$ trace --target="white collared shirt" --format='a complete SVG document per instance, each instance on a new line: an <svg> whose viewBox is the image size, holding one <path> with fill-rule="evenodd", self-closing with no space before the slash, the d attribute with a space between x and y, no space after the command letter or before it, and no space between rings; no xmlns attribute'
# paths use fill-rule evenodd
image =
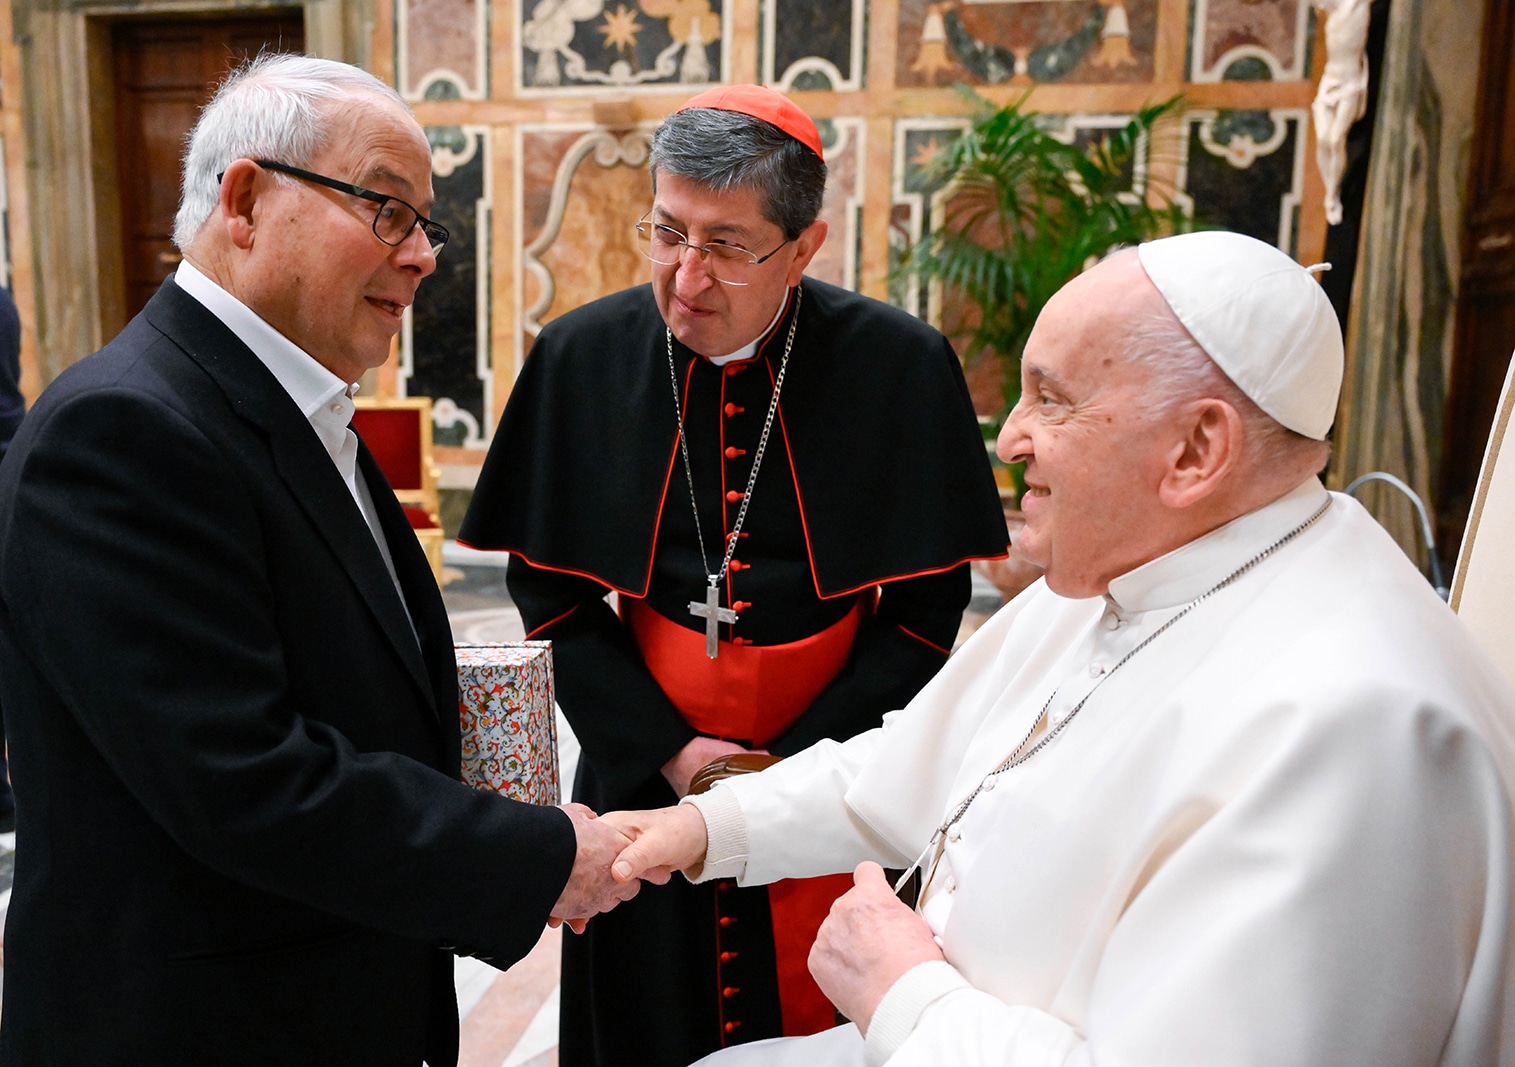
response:
<svg viewBox="0 0 1515 1067"><path fill-rule="evenodd" d="M336 467L365 520L403 604L404 598L366 481L356 469L357 437L349 426L356 407L351 399L358 389L357 383L346 383L187 260L180 263L173 277L176 284L210 311L250 349L269 370L302 412Z"/></svg>

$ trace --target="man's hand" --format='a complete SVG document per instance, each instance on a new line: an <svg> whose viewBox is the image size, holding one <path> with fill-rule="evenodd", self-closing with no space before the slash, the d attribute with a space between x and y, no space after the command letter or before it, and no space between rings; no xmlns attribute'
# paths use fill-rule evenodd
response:
<svg viewBox="0 0 1515 1067"><path fill-rule="evenodd" d="M699 735L689 742L661 768L661 772L679 798L687 796L691 779L704 766L723 756L751 751L737 744Z"/></svg>
<svg viewBox="0 0 1515 1067"><path fill-rule="evenodd" d="M589 918L614 907L617 903L635 896L640 887L638 880L614 880L609 867L630 841L612 825L597 818L591 809L581 804L569 803L560 806L573 822L577 841L577 850L573 867L568 880L550 914L549 925L556 926L566 922L575 933L583 933Z"/></svg>
<svg viewBox="0 0 1515 1067"><path fill-rule="evenodd" d="M864 1034L880 1001L896 981L917 964L945 959L926 922L896 897L878 863L864 862L855 869L855 887L835 901L817 936L808 959L808 967L822 991Z"/></svg>
<svg viewBox="0 0 1515 1067"><path fill-rule="evenodd" d="M612 864L612 876L626 883L642 878L660 885L666 883L674 870L684 870L703 863L708 845L707 829L702 815L693 805L679 805L648 811L609 812L602 821L612 825L632 841Z"/></svg>

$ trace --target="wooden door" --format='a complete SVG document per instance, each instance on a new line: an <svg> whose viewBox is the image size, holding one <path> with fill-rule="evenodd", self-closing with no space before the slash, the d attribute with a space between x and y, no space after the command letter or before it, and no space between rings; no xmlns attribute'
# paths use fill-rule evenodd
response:
<svg viewBox="0 0 1515 1067"><path fill-rule="evenodd" d="M1437 496L1438 544L1445 559L1455 561L1505 375L1515 346L1515 67L1509 42L1515 39L1515 3L1510 0L1488 0L1484 25L1478 106L1474 135L1452 368L1445 418L1443 459Z"/></svg>
<svg viewBox="0 0 1515 1067"><path fill-rule="evenodd" d="M112 42L115 78L116 132L126 316L134 316L177 264L180 255L170 239L179 200L185 139L200 111L227 72L248 57L266 51L303 51L303 22L299 9L248 18L206 18L121 22L113 28Z"/></svg>

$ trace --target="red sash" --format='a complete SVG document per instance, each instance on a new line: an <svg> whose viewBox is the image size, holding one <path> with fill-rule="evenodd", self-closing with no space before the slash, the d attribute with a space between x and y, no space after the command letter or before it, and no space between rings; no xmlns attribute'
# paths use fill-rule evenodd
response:
<svg viewBox="0 0 1515 1067"><path fill-rule="evenodd" d="M639 599L620 595L620 609L653 676L689 724L705 735L748 742L761 749L793 724L845 665L864 613L864 597L838 622L806 639L779 645L761 646L720 641L718 658L707 657L704 635L670 621ZM852 875L842 874L818 878L781 880L768 887L784 1035L801 1037L832 1027L836 1010L815 983L808 970L808 954L833 901L852 887Z"/></svg>
<svg viewBox="0 0 1515 1067"><path fill-rule="evenodd" d="M679 625L647 606L644 600L620 596L621 611L652 675L688 723L704 735L747 742L761 749L785 731L809 707L845 664L864 612L861 599L843 619L812 636L791 643L764 646L720 641L718 658L708 658L704 634Z"/></svg>

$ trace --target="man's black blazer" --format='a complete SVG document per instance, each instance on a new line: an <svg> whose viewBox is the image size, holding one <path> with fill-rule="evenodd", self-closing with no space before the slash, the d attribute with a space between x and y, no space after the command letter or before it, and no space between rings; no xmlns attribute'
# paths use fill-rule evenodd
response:
<svg viewBox="0 0 1515 1067"><path fill-rule="evenodd" d="M0 467L0 701L5 708L18 810L17 868L6 928L0 1064L451 1064L457 1054L450 945L507 966L531 949L572 867L575 835L561 810L523 805L460 785L456 676L448 621L423 554L366 448L359 455L410 611L407 615L361 513L306 419L265 366L217 319L170 280L110 345L62 374L37 403Z"/></svg>

